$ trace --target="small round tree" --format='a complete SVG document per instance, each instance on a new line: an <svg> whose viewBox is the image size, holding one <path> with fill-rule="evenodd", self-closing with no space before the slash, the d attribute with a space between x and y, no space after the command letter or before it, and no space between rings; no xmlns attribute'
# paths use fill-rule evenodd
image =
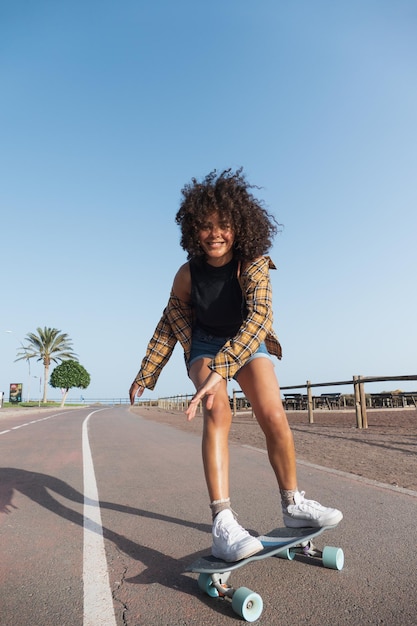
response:
<svg viewBox="0 0 417 626"><path fill-rule="evenodd" d="M63 407L68 393L71 388L79 388L84 389L88 387L90 383L90 375L82 365L76 361L70 360L66 360L56 367L51 374L50 381L50 385L55 388L59 388L65 391L64 392L61 403L61 407Z"/></svg>

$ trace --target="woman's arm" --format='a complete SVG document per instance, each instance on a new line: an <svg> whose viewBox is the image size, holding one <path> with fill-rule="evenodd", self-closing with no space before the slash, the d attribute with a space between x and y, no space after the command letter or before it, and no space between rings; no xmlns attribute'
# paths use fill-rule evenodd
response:
<svg viewBox="0 0 417 626"><path fill-rule="evenodd" d="M167 305L147 347L146 354L142 361L140 369L131 386L129 393L132 405L136 396L140 397L146 388L153 390L162 370L170 358L181 332L185 333L189 324L189 301L191 297L191 278L187 262L178 271L174 279L172 291Z"/></svg>
<svg viewBox="0 0 417 626"><path fill-rule="evenodd" d="M188 262L180 267L174 279L172 290L172 293L178 297L181 301L189 305L191 301L191 274Z"/></svg>

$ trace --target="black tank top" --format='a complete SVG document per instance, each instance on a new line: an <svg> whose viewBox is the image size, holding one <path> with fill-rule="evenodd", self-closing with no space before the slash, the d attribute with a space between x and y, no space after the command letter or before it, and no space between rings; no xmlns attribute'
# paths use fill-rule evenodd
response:
<svg viewBox="0 0 417 626"><path fill-rule="evenodd" d="M204 259L196 258L189 261L192 284L191 295L192 302L196 315L196 325L209 334L220 337L231 337L235 335L240 327L246 314L242 293L237 276L238 261L233 259L225 265L220 267L211 266Z"/></svg>

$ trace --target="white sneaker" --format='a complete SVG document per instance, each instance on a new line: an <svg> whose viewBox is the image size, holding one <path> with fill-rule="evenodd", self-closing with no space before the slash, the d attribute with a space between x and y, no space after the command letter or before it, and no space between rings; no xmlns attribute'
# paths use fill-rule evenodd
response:
<svg viewBox="0 0 417 626"><path fill-rule="evenodd" d="M325 507L315 501L304 499L305 492L296 492L294 498L295 504L289 506L283 510L284 525L291 528L312 527L320 528L326 526L335 526L342 520L343 514L339 510Z"/></svg>
<svg viewBox="0 0 417 626"><path fill-rule="evenodd" d="M212 533L213 544L212 545L212 556L228 562L233 562L238 561L253 555L263 549L262 543L256 538L252 536L242 527L237 522L231 509L227 509L222 511L216 516L213 524Z"/></svg>

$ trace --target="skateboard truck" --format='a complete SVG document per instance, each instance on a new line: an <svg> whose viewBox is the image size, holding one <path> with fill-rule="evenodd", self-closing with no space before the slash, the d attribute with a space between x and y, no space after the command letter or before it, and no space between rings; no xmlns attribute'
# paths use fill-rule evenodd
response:
<svg viewBox="0 0 417 626"><path fill-rule="evenodd" d="M263 610L263 602L260 595L245 587L235 588L227 584L231 571L218 574L199 573L198 584L200 589L211 597L227 597L231 599L233 611L247 621L250 622L256 621L260 616Z"/></svg>

